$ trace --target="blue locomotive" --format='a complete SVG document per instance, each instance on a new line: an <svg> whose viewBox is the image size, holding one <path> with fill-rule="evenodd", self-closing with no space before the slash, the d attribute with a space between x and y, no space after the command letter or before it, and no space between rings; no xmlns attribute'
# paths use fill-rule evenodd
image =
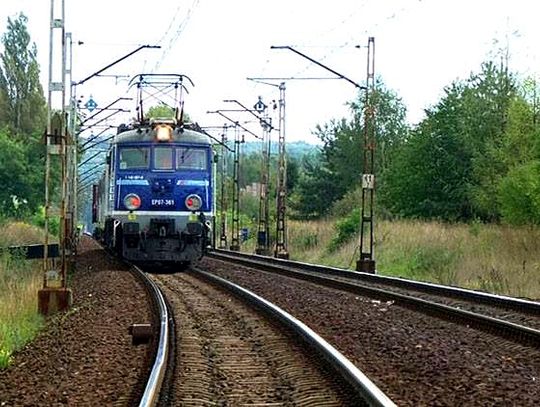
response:
<svg viewBox="0 0 540 407"><path fill-rule="evenodd" d="M175 119L143 119L129 126L121 125L108 151L106 168L98 184L93 186L93 210L94 234L107 246L124 258L137 263L173 263L186 265L202 257L211 242L211 227L214 215L214 202L213 151L210 137L196 124L185 124Z"/></svg>

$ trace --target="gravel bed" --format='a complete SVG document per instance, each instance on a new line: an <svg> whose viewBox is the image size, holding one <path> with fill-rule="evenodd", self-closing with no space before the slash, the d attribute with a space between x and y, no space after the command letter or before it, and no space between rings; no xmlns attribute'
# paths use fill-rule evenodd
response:
<svg viewBox="0 0 540 407"><path fill-rule="evenodd" d="M68 405L73 406L136 405L144 386L140 373L148 371L152 357L151 345L132 345L128 329L132 323L151 322L151 312L144 288L134 276L123 266L109 257L96 243L87 237L82 238L77 259L77 267L68 282L73 291L73 307L67 312L49 317L45 328L34 341L14 355L13 361L8 368L0 371L0 406L47 406Z"/></svg>
<svg viewBox="0 0 540 407"><path fill-rule="evenodd" d="M335 346L364 372L397 404L414 406L503 405L536 406L540 404L540 351L494 336L396 306L390 302L386 303L297 280L216 260L205 259L199 266L239 284L263 296L297 317Z"/></svg>
<svg viewBox="0 0 540 407"><path fill-rule="evenodd" d="M500 306L477 303L474 299L468 300L449 297L441 294L428 293L417 290L406 288L401 288L382 283L366 282L362 282L353 279L339 278L344 281L354 281L355 283L367 286L371 288L377 288L419 298L426 300L477 313L528 327L535 329L540 330L540 315L533 315L529 313L506 309Z"/></svg>
<svg viewBox="0 0 540 407"><path fill-rule="evenodd" d="M174 312L177 332L175 373L169 389L168 405L183 406L329 406L360 406L364 404L347 384L337 379L332 371L314 355L303 348L303 343L286 335L281 326L274 325L252 308L227 292L188 273L180 273L173 275L153 275L154 280L160 285Z"/></svg>

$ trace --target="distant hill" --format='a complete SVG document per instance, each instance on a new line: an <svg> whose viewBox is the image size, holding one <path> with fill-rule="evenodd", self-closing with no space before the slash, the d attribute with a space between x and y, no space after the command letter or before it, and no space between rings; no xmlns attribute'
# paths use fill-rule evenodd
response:
<svg viewBox="0 0 540 407"><path fill-rule="evenodd" d="M307 143L303 141L287 142L286 145L286 151L288 155L294 158L299 158L305 155L310 154L319 150L320 146L313 144ZM261 150L261 142L255 142L251 141L249 142L245 142L242 146L242 152L245 154L259 153ZM278 142L272 142L271 149L271 155L278 153Z"/></svg>

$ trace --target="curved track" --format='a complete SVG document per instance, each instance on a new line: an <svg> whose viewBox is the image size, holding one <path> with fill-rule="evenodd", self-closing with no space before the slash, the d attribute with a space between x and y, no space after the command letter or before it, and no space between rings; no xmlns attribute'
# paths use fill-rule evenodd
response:
<svg viewBox="0 0 540 407"><path fill-rule="evenodd" d="M148 292L154 303L157 312L159 316L159 338L157 342L156 355L152 368L139 404L142 407L151 406L156 405L159 399L163 382L167 369L168 356L170 351L170 337L171 319L165 299L161 291L152 279L148 278L144 272L137 267L133 267L140 277L144 282Z"/></svg>
<svg viewBox="0 0 540 407"><path fill-rule="evenodd" d="M346 270L277 259L262 256L218 250L211 252L210 257L266 270L336 288L403 305L425 313L452 320L535 346L540 348L540 303L457 288L374 275Z"/></svg>
<svg viewBox="0 0 540 407"><path fill-rule="evenodd" d="M265 271L258 267L245 267L233 261L223 261L207 258L200 263L215 274L248 288L276 304L307 324L341 352L365 373L398 405L504 405L510 399L514 405L537 405L540 400L540 388L536 385L540 374L540 351L537 347L511 340L489 330L472 329L466 324L456 324L453 318L443 318L412 306L401 306L395 301L376 298L334 285L328 286L315 281L310 281L280 273Z"/></svg>
<svg viewBox="0 0 540 407"><path fill-rule="evenodd" d="M304 325L274 305L243 288L200 270L187 273L151 276L162 288L173 308L178 325L174 379L167 390L169 402L173 404L190 405L212 404L221 405L259 405L270 403L277 405L361 405L394 406L392 402L350 362L325 341ZM269 320L253 310L253 305L273 317ZM317 351L306 353L305 343Z"/></svg>

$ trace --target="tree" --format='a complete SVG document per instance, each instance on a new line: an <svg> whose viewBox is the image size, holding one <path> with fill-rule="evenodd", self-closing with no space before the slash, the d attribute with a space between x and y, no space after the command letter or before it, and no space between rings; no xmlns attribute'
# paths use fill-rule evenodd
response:
<svg viewBox="0 0 540 407"><path fill-rule="evenodd" d="M334 203L359 186L362 172L364 113L365 98L360 94L357 100L350 103L352 119L333 120L326 124L317 127L315 133L323 143L320 156L321 162L305 161L303 170L304 175L299 178L297 192L308 194L308 198L299 196L293 201L293 207L299 212L305 211L313 216L326 215ZM383 185L386 171L390 164L393 152L407 136L408 128L405 120L406 110L400 98L392 91L386 88L381 81L377 81L375 91L371 95L370 103L374 106L376 113L376 152L375 163L378 185ZM319 192L324 190L324 196Z"/></svg>
<svg viewBox="0 0 540 407"><path fill-rule="evenodd" d="M498 187L501 212L504 220L509 223L514 224L540 224L540 160L534 160L524 164L514 167L501 181Z"/></svg>
<svg viewBox="0 0 540 407"><path fill-rule="evenodd" d="M480 73L471 75L467 81L456 81L446 88L444 97L431 109L427 111L427 117L411 134L409 139L397 150L395 163L389 170L380 194L381 200L394 214L408 216L451 220L478 217L488 220L497 220L500 214L498 203L498 183L509 167L502 158L507 153L504 148L504 137L509 121L509 107L515 97L515 86L512 76L503 68L488 62L483 64Z"/></svg>
<svg viewBox="0 0 540 407"><path fill-rule="evenodd" d="M46 106L42 88L39 79L39 66L37 62L37 49L35 43L31 43L29 34L26 26L28 19L21 13L14 19L8 18L7 32L2 36L2 43L5 51L0 55L2 63L0 70L0 106L5 110L0 117L2 123L9 126L17 137L26 138L33 134L35 138L43 131L46 121Z"/></svg>
<svg viewBox="0 0 540 407"><path fill-rule="evenodd" d="M160 103L160 104L150 107L146 113L146 118L174 119L176 113L174 108L164 103ZM188 114L184 112L183 117L183 122L190 122L191 120Z"/></svg>
<svg viewBox="0 0 540 407"><path fill-rule="evenodd" d="M32 205L35 210L36 202L32 199L35 197L32 185L28 180L32 175L31 169L26 159L24 145L13 138L7 129L2 129L0 133L0 179L2 179L2 188L0 188L0 211L3 215L14 216L20 211L16 202L25 202L24 206Z"/></svg>

